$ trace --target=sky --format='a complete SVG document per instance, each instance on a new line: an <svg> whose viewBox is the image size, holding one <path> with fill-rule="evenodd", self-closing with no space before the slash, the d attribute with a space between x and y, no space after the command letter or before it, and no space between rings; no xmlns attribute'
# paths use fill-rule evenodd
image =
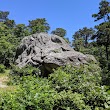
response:
<svg viewBox="0 0 110 110"><path fill-rule="evenodd" d="M46 19L49 24L51 28L51 29L49 32L56 29L57 28L64 28L67 32L66 38L67 36L71 42L72 38L72 35L77 31L80 29L81 29L86 26L87 28L93 27L98 24L98 22L94 22L94 18L92 18L92 14L96 13L98 12L99 2L102 0L0 0L0 10L5 11L9 11L10 13L9 18L15 20L16 24L24 24L28 25L28 21L30 20L34 20L37 18L46 18Z"/></svg>

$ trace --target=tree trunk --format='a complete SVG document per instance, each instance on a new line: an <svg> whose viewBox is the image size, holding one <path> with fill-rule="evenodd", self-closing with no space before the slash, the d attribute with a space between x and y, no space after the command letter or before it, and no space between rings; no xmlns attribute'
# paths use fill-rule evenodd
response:
<svg viewBox="0 0 110 110"><path fill-rule="evenodd" d="M87 49L88 43L88 37L86 35L85 40L85 46Z"/></svg>

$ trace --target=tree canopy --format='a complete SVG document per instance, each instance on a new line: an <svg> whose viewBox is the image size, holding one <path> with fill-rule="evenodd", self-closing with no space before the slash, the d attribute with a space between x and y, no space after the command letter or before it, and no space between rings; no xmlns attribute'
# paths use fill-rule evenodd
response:
<svg viewBox="0 0 110 110"><path fill-rule="evenodd" d="M66 34L66 30L62 28L56 28L56 29L51 32L51 33L59 36L64 38L64 37Z"/></svg>
<svg viewBox="0 0 110 110"><path fill-rule="evenodd" d="M35 20L29 20L29 26L31 33L31 34L43 32L48 32L50 28L50 27L45 18L38 18Z"/></svg>

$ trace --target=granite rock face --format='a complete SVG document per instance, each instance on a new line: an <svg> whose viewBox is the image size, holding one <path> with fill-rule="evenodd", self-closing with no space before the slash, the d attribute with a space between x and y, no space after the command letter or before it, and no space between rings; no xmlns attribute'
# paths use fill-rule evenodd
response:
<svg viewBox="0 0 110 110"><path fill-rule="evenodd" d="M90 58L89 55L85 55L81 53L76 51L72 48L69 45L64 39L56 35L49 35L45 33L38 33L40 34L35 34L28 36L25 37L22 41L20 45L17 50L16 55L17 59L16 61L17 65L21 68L27 65L28 64L35 65L33 66L40 67L42 69L42 73L43 71L51 73L53 69L53 68L57 68L57 67L69 64L72 64L74 66L78 66L82 64L88 63L88 61L93 60L94 60L94 57Z"/></svg>

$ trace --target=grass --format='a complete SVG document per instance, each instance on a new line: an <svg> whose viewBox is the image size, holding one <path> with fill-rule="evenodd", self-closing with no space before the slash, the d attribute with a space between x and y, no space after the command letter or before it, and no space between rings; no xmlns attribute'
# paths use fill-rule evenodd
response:
<svg viewBox="0 0 110 110"><path fill-rule="evenodd" d="M9 76L10 70L5 70L5 72L4 73L0 73L0 82L2 82L4 84L8 83L6 82L9 81Z"/></svg>
<svg viewBox="0 0 110 110"><path fill-rule="evenodd" d="M9 92L15 92L17 88L16 86L8 86L4 88L0 88L0 93Z"/></svg>
<svg viewBox="0 0 110 110"><path fill-rule="evenodd" d="M6 87L2 88L0 86L0 93L7 92L14 92L16 90L17 86L11 86L7 85L7 82L10 80L9 77L10 70L5 70L5 72L4 73L0 73L0 83L1 81L3 85L6 85Z"/></svg>
<svg viewBox="0 0 110 110"><path fill-rule="evenodd" d="M9 68L7 71L6 69L4 73L0 73L0 78L3 77L5 77L9 75L10 71Z"/></svg>

